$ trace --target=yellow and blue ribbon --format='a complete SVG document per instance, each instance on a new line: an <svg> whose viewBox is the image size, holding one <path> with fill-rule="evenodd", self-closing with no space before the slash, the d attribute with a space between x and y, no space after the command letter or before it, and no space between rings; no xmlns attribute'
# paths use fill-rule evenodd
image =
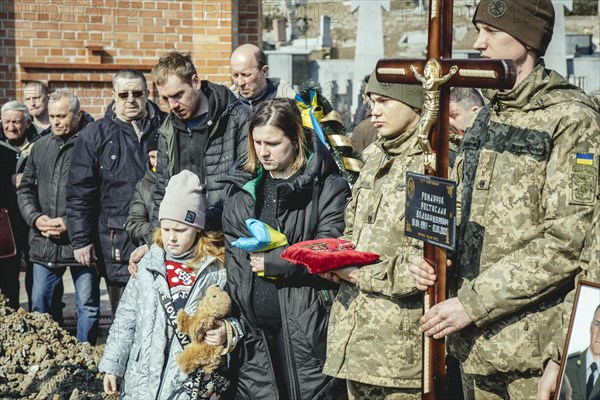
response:
<svg viewBox="0 0 600 400"><path fill-rule="evenodd" d="M310 102L306 103L304 99L297 93L295 98L301 111L302 117L303 125L314 130L323 144L327 146L327 142L322 128L319 121L323 116L323 108L318 105L318 98L316 93L312 90L309 92L310 96Z"/></svg>

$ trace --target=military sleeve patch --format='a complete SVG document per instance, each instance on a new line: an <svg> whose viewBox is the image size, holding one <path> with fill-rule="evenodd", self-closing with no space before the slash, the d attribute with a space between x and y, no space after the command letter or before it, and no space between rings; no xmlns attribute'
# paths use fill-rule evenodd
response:
<svg viewBox="0 0 600 400"><path fill-rule="evenodd" d="M570 167L570 204L579 205L594 205L596 202L596 197L598 189L598 183L599 161L596 155L588 153L577 153L572 155L572 161Z"/></svg>
<svg viewBox="0 0 600 400"><path fill-rule="evenodd" d="M475 178L475 190L489 190L491 181L492 181L495 163L497 157L497 153L485 150L481 152Z"/></svg>

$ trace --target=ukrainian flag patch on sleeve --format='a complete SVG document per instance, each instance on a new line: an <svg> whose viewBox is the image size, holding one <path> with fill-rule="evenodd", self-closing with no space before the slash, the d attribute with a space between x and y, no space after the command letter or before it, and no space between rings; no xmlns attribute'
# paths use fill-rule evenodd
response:
<svg viewBox="0 0 600 400"><path fill-rule="evenodd" d="M577 153L576 156L576 164L581 165L590 165L590 166L594 164L594 156L593 154L585 153Z"/></svg>
<svg viewBox="0 0 600 400"><path fill-rule="evenodd" d="M590 153L574 153L570 168L570 196L569 203L577 205L594 205L597 199L598 183L598 156Z"/></svg>

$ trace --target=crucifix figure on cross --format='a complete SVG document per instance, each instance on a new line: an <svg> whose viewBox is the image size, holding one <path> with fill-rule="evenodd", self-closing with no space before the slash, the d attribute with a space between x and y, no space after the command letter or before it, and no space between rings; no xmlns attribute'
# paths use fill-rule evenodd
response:
<svg viewBox="0 0 600 400"><path fill-rule="evenodd" d="M449 90L451 86L507 89L512 88L516 79L516 71L511 60L490 60L452 59L453 0L430 0L428 47L427 60L419 59L383 59L378 61L376 68L377 78L382 82L408 84L422 84L425 97L424 108L419 127L419 141L425 152L424 167L427 174L443 178L448 178L449 122ZM445 359L445 340L423 337L422 388L423 399L438 399L447 397ZM435 284L424 295L424 312L434 305L446 299L446 269L447 257L443 248L425 242L424 249L424 258L435 268L437 277Z"/></svg>
<svg viewBox="0 0 600 400"><path fill-rule="evenodd" d="M441 67L438 61L432 58L428 60L425 66L424 75L421 75L413 65L409 66L417 79L423 86L425 98L423 106L424 110L419 125L419 132L418 137L426 156L425 167L434 168L435 153L432 148L429 140L429 136L431 129L436 122L438 117L439 111L440 87L456 74L458 70L458 66L452 66L448 74L441 76Z"/></svg>

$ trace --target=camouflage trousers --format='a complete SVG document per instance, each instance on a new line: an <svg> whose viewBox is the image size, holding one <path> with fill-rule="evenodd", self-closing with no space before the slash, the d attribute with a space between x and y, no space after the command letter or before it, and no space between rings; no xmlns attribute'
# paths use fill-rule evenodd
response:
<svg viewBox="0 0 600 400"><path fill-rule="evenodd" d="M489 376L475 375L463 374L462 378L465 400L537 400L537 385L540 377L536 375L518 374L497 374Z"/></svg>
<svg viewBox="0 0 600 400"><path fill-rule="evenodd" d="M349 380L347 380L348 396L349 400L421 400L421 390L419 389L404 388L384 387L371 385Z"/></svg>

